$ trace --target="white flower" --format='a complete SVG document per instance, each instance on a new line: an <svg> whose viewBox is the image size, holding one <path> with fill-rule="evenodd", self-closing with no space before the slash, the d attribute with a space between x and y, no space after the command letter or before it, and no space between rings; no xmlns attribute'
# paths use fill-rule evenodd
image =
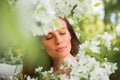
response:
<svg viewBox="0 0 120 80"><path fill-rule="evenodd" d="M91 4L91 0L85 0L82 2L77 2L77 7L72 11L74 12L73 16L78 18L82 17L82 14L86 12L87 12L88 9L91 9ZM88 5L89 3L90 5Z"/></svg>
<svg viewBox="0 0 120 80"><path fill-rule="evenodd" d="M107 50L111 49L111 40L114 39L114 36L111 35L106 32L105 31L103 35L97 35L98 38L100 38L104 39L105 43L104 41L106 47L109 49Z"/></svg>
<svg viewBox="0 0 120 80"><path fill-rule="evenodd" d="M68 18L69 23L73 25L74 24L74 20L70 18Z"/></svg>
<svg viewBox="0 0 120 80"><path fill-rule="evenodd" d="M55 5L54 8L55 11L57 16L63 17L66 16L66 17L70 15L71 13L72 8L73 10L73 6L75 6L78 2L78 0L55 0L57 1L53 0Z"/></svg>
<svg viewBox="0 0 120 80"><path fill-rule="evenodd" d="M73 66L77 66L77 62L76 61L71 59L72 58L67 57L66 59L65 57L65 61L68 63L68 67Z"/></svg>
<svg viewBox="0 0 120 80"><path fill-rule="evenodd" d="M120 22L116 27L116 31L118 36L120 36Z"/></svg>
<svg viewBox="0 0 120 80"><path fill-rule="evenodd" d="M93 68L95 69L90 73L90 80L109 80L109 76L104 73L104 69L97 67Z"/></svg>
<svg viewBox="0 0 120 80"><path fill-rule="evenodd" d="M33 26L35 27L31 27L31 31L34 37L35 36L43 34L42 29L39 27L37 27Z"/></svg>
<svg viewBox="0 0 120 80"><path fill-rule="evenodd" d="M49 72L45 71L41 73L43 74L43 78L47 77L47 73Z"/></svg>
<svg viewBox="0 0 120 80"><path fill-rule="evenodd" d="M28 75L27 80L39 80L36 78L32 78L29 76Z"/></svg>
<svg viewBox="0 0 120 80"><path fill-rule="evenodd" d="M115 51L119 51L120 50L116 47L112 49Z"/></svg>
<svg viewBox="0 0 120 80"><path fill-rule="evenodd" d="M35 72L41 72L41 71L43 68L44 67L39 67L35 69Z"/></svg>
<svg viewBox="0 0 120 80"><path fill-rule="evenodd" d="M102 64L98 61L95 60L95 58L93 58L87 55L79 55L78 59L79 57L78 64L80 65L76 65L80 67L78 68L76 67L72 68L72 72L71 75L79 75L80 76L78 80L81 78L85 78L87 80L109 80L109 75L115 71L117 69L116 64L112 64L108 62L105 62ZM90 75L89 77L87 76ZM79 54L81 54L80 52ZM82 56L84 57L81 57Z"/></svg>
<svg viewBox="0 0 120 80"><path fill-rule="evenodd" d="M80 49L80 50L84 51L85 48L89 46L90 42L89 41L85 41L84 43L79 45Z"/></svg>
<svg viewBox="0 0 120 80"><path fill-rule="evenodd" d="M117 64L118 63L114 63L114 65L113 63L111 69L112 73L115 73L115 69L116 71L118 69Z"/></svg>
<svg viewBox="0 0 120 80"><path fill-rule="evenodd" d="M60 79L61 80L69 80L69 77L65 74L61 74L58 76Z"/></svg>
<svg viewBox="0 0 120 80"><path fill-rule="evenodd" d="M34 30L32 31L34 36L38 35L42 35L46 34L45 35L51 31L51 28L53 28L57 29L54 27L58 27L59 26L55 24L53 19L55 19L59 17L65 18L64 17L71 19L70 18L72 19L71 15L72 16L74 16L74 18L78 18L76 17L80 18L81 15L85 12L87 12L85 11L89 8L91 8L86 4L91 2L88 0L81 1L77 0L34 0L34 1L32 0L33 4L35 7L33 11L34 11L33 16L35 23L38 22L42 24L38 26L43 28L42 29L41 32L38 32L35 34ZM73 22L72 23L73 25Z"/></svg>
<svg viewBox="0 0 120 80"><path fill-rule="evenodd" d="M117 63L112 64L114 63L105 62L107 63L103 63L102 66L104 66L104 68L106 72L106 74L111 75L109 74L114 73L117 68Z"/></svg>
<svg viewBox="0 0 120 80"><path fill-rule="evenodd" d="M109 80L109 75L113 73L114 73L117 68L117 64L115 62L115 64L108 62L106 62L102 63L98 61L94 58L89 56L90 55L87 55L83 52L79 51L77 57L78 61L74 61L71 59L67 57L65 60L68 64L68 66L67 67L66 66L62 66L60 69L64 69L64 67L65 67L68 68L66 69L70 68L70 76L68 76L65 74L54 75L53 72L53 68L50 69L52 70L42 72L43 78L41 79L49 79L49 77L50 75L52 79L53 76L53 80L55 78L59 79L58 78L61 80L79 80L83 79L88 80ZM29 77L28 76L27 80L35 80L37 79L32 79ZM36 71L41 71L42 68L38 67L40 68ZM99 45L99 41L98 43L95 43Z"/></svg>
<svg viewBox="0 0 120 80"><path fill-rule="evenodd" d="M90 46L90 50L95 53L98 53L99 52L99 48L98 45L100 45L100 41L92 40Z"/></svg>

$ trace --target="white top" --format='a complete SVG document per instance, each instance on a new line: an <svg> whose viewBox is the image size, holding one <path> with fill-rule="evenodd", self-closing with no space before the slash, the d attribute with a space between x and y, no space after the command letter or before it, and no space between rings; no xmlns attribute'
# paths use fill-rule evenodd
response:
<svg viewBox="0 0 120 80"><path fill-rule="evenodd" d="M8 76L12 76L16 73L14 72L20 72L22 69L22 65L16 65L4 64L0 64L0 74Z"/></svg>

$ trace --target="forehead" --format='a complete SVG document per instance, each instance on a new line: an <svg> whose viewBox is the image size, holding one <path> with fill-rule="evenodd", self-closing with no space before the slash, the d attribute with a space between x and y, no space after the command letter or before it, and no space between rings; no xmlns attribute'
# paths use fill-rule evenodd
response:
<svg viewBox="0 0 120 80"><path fill-rule="evenodd" d="M45 35L51 34L55 34L56 32L60 32L68 30L67 29L67 27L65 26L60 27L62 28L56 29L52 29L52 31Z"/></svg>
<svg viewBox="0 0 120 80"><path fill-rule="evenodd" d="M66 20L60 19L59 18L59 22L62 27L64 26L67 27L67 25L65 21Z"/></svg>
<svg viewBox="0 0 120 80"><path fill-rule="evenodd" d="M60 28L55 29L58 30L60 30L64 28L67 28L67 24L66 24L65 20L64 20L60 18L59 17L58 21L60 25ZM53 28L52 30L54 30Z"/></svg>
<svg viewBox="0 0 120 80"><path fill-rule="evenodd" d="M57 32L57 33L60 32L66 31L69 32L68 26L66 20L65 20L61 18L59 18L58 21L60 23L60 27L58 28L51 27L51 30L46 34L44 34L40 37L44 37L50 34L53 34Z"/></svg>
<svg viewBox="0 0 120 80"><path fill-rule="evenodd" d="M53 32L60 31L64 29L67 29L67 25L65 21L62 19L58 19L58 20L60 24L60 28L51 28L51 30L48 34Z"/></svg>

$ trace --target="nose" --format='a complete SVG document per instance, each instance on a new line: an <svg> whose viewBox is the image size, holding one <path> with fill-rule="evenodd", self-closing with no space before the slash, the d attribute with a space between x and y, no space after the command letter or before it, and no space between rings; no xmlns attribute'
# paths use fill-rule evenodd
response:
<svg viewBox="0 0 120 80"><path fill-rule="evenodd" d="M63 41L62 42L62 37L60 35L56 35L55 39L56 37L55 41L57 46L58 45L62 43Z"/></svg>

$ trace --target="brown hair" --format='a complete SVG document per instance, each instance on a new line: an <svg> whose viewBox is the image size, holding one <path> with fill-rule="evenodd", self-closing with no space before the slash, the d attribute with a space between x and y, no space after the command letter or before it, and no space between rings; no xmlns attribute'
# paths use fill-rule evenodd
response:
<svg viewBox="0 0 120 80"><path fill-rule="evenodd" d="M66 22L69 33L70 31L71 39L71 45L72 45L70 53L74 56L78 53L78 50L80 42L77 37L74 30L66 18L60 18Z"/></svg>

